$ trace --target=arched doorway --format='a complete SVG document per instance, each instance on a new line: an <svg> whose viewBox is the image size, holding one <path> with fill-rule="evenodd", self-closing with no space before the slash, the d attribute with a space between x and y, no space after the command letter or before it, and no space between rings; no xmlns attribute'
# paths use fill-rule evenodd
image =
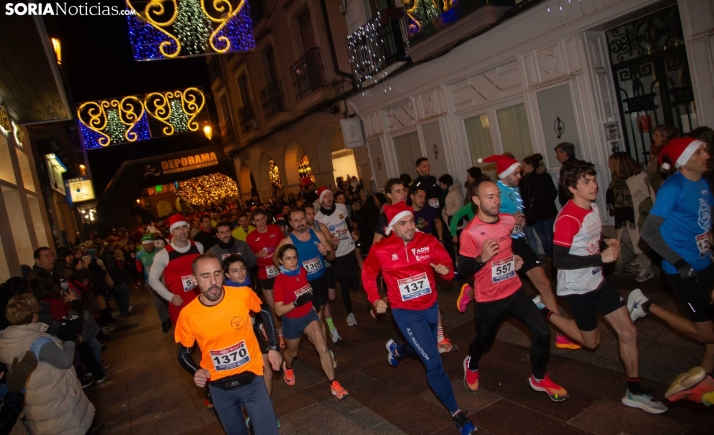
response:
<svg viewBox="0 0 714 435"><path fill-rule="evenodd" d="M320 134L319 145L319 156L321 167L332 167L332 174L330 183L334 185L338 185L340 180L349 182L348 177L359 176L354 153L352 149L346 149L343 139L342 132L339 126L333 124L329 124L323 128ZM329 164L323 166L323 162L329 158Z"/></svg>
<svg viewBox="0 0 714 435"><path fill-rule="evenodd" d="M238 175L241 198L244 201L250 200L252 196L257 194L257 190L255 189L255 185L252 173L249 166L243 162L241 162Z"/></svg>
<svg viewBox="0 0 714 435"><path fill-rule="evenodd" d="M300 145L296 141L291 141L286 149L285 160L285 172L287 183L285 187L285 191L295 192L299 191L300 185L314 180L312 173L312 169L309 158Z"/></svg>

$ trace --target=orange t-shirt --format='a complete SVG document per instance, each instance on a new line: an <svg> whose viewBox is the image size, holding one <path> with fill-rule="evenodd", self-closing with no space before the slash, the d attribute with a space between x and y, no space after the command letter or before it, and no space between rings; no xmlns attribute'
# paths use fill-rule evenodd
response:
<svg viewBox="0 0 714 435"><path fill-rule="evenodd" d="M232 287L224 287L225 294L222 301L214 306L207 306L201 303L200 298L195 299L181 310L175 329L175 341L186 347L192 347L197 341L202 353L200 366L210 372L212 381L250 371L259 376L263 376L263 362L261 350L253 331L250 312L260 312L261 301L253 291L244 292Z"/></svg>

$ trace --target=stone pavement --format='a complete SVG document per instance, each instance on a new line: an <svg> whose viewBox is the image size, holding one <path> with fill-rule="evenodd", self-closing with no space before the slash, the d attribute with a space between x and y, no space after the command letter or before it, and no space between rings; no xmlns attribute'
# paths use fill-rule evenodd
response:
<svg viewBox="0 0 714 435"><path fill-rule="evenodd" d="M504 322L494 346L484 357L480 365L482 387L478 393L467 392L462 382L462 362L474 334L473 303L465 315L456 311L457 283L442 283L438 299L447 317L442 321L447 334L460 349L442 356L459 404L479 427L479 434L524 434L673 435L702 435L714 433L714 409L691 403L670 403L670 411L658 416L624 406L619 402L626 388L614 334L606 327L602 329L600 348L595 351L561 351L554 347L549 366L551 377L569 391L570 399L562 403L552 403L545 394L532 391L527 382L530 372L527 359L529 340L518 323L512 320ZM457 434L448 414L429 389L422 364L416 360L403 360L396 369L386 363L385 342L390 338L402 340L388 316L385 323L378 324L369 316L365 294L359 291L351 293L359 325L348 328L338 291L338 300L333 305L335 322L344 340L337 345L329 344L337 360L336 377L351 394L340 402L332 396L312 344L304 339L295 365L296 384L290 388L282 381L282 374L274 374L273 402L281 424L280 434ZM119 321L119 326L110 338L103 357L111 366L106 383L86 389L106 425L103 434L224 434L214 413L204 406L202 393L178 364L173 334L163 335L150 297L142 286L132 293L132 303L139 314ZM649 316L638 321L642 382L660 399L673 377L700 363L703 347L676 334L657 320ZM637 286L633 274L613 274L608 278L625 297L630 289L640 287L651 299L665 307L675 309L671 294L657 277Z"/></svg>

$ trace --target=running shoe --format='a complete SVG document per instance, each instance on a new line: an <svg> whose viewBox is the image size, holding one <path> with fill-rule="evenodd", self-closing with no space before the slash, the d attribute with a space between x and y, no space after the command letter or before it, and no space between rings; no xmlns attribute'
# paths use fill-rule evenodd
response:
<svg viewBox="0 0 714 435"><path fill-rule="evenodd" d="M337 363L335 359L334 354L332 350L328 350L328 352L332 360L333 364L333 369L336 368L337 368Z"/></svg>
<svg viewBox="0 0 714 435"><path fill-rule="evenodd" d="M707 393L714 391L714 380L711 376L707 376L706 371L701 367L695 367L686 373L679 375L665 393L664 397L671 402L679 400L687 400L699 403L702 403L702 396Z"/></svg>
<svg viewBox="0 0 714 435"><path fill-rule="evenodd" d="M165 334L169 333L170 330L172 326L172 322L171 322L170 318L166 318L161 324L162 324L162 332Z"/></svg>
<svg viewBox="0 0 714 435"><path fill-rule="evenodd" d="M283 336L281 335L279 335L279 345L281 349L282 349L286 348L286 344Z"/></svg>
<svg viewBox="0 0 714 435"><path fill-rule="evenodd" d="M82 383L82 388L86 388L90 386L94 383L94 379L86 377L82 380L81 385Z"/></svg>
<svg viewBox="0 0 714 435"><path fill-rule="evenodd" d="M539 295L532 299L533 302L537 307L540 310L544 308L545 308L545 304L543 303L541 298L540 295Z"/></svg>
<svg viewBox="0 0 714 435"><path fill-rule="evenodd" d="M464 375L464 384L470 391L474 392L478 391L479 387L479 378L480 376L478 370L469 370L468 365L470 358L468 355L463 361Z"/></svg>
<svg viewBox="0 0 714 435"><path fill-rule="evenodd" d="M633 323L639 318L643 317L647 314L642 307L642 304L646 303L649 299L645 297L640 289L635 289L628 295L627 302L627 307L630 314L631 319Z"/></svg>
<svg viewBox="0 0 714 435"><path fill-rule="evenodd" d="M458 350L458 346L455 345L451 343L450 339L446 337L444 337L444 339L438 343L438 347L439 353L446 353Z"/></svg>
<svg viewBox="0 0 714 435"><path fill-rule="evenodd" d="M285 361L283 361L284 379L287 385L292 386L295 384L295 377L293 369L287 369Z"/></svg>
<svg viewBox="0 0 714 435"><path fill-rule="evenodd" d="M461 313L466 312L467 307L473 298L472 295L473 288L466 283L464 283L461 287L460 293L457 299L457 308Z"/></svg>
<svg viewBox="0 0 714 435"><path fill-rule="evenodd" d="M106 373L101 379L97 380L96 381L97 384L100 384L106 381L107 377Z"/></svg>
<svg viewBox="0 0 714 435"><path fill-rule="evenodd" d="M395 340L390 339L386 344L386 348L388 352L388 361L391 366L396 367L399 363L398 358L396 352L398 345L393 341Z"/></svg>
<svg viewBox="0 0 714 435"><path fill-rule="evenodd" d="M540 391L545 392L549 395L550 399L555 402L560 402L564 401L569 398L567 391L563 388L555 383L550 379L547 373L544 378L539 381L532 375L529 379L529 383L532 389L536 391Z"/></svg>
<svg viewBox="0 0 714 435"><path fill-rule="evenodd" d="M348 326L353 326L357 325L357 322L353 313L349 313L347 317L347 322Z"/></svg>
<svg viewBox="0 0 714 435"><path fill-rule="evenodd" d="M348 396L348 394L347 390L342 387L340 383L336 380L333 380L330 385L332 395L336 396L338 400L342 400L344 397Z"/></svg>
<svg viewBox="0 0 714 435"><path fill-rule="evenodd" d="M636 395L632 393L628 389L625 396L621 400L624 405L641 409L652 414L660 414L668 410L666 406L660 402L654 400L652 396L643 392L642 394Z"/></svg>
<svg viewBox="0 0 714 435"><path fill-rule="evenodd" d="M564 335L557 333L555 346L558 348L563 349L577 350L582 349L580 345L572 341Z"/></svg>
<svg viewBox="0 0 714 435"><path fill-rule="evenodd" d="M338 329L335 329L330 331L331 338L333 343L336 343L342 340L337 330Z"/></svg>
<svg viewBox="0 0 714 435"><path fill-rule="evenodd" d="M106 370L111 367L111 365L107 363L103 360L101 360L100 363L100 367L104 370Z"/></svg>
<svg viewBox="0 0 714 435"><path fill-rule="evenodd" d="M643 282L648 280L653 277L654 277L654 275L651 271L647 271L643 269L642 268L635 279L635 281L639 282Z"/></svg>
<svg viewBox="0 0 714 435"><path fill-rule="evenodd" d="M454 416L452 416L454 423L457 427L461 435L470 435L476 433L477 429L473 422L471 422L461 410Z"/></svg>
<svg viewBox="0 0 714 435"><path fill-rule="evenodd" d="M203 401L205 406L210 409L214 407L213 403L208 399L210 398L204 398L204 400Z"/></svg>

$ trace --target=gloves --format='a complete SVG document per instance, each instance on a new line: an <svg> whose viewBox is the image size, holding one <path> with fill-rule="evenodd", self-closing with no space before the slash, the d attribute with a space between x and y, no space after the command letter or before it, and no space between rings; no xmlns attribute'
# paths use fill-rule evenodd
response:
<svg viewBox="0 0 714 435"><path fill-rule="evenodd" d="M15 356L11 368L9 368L6 378L6 382L9 392L20 392L25 386L30 375L34 371L38 364L37 358L33 352L27 351L19 362Z"/></svg>
<svg viewBox="0 0 714 435"><path fill-rule="evenodd" d="M312 294L309 292L308 292L301 294L294 302L294 306L297 307L304 305L309 302L310 302L312 298Z"/></svg>
<svg viewBox="0 0 714 435"><path fill-rule="evenodd" d="M699 282L699 277L697 273L684 259L680 259L674 264L681 279L685 284L690 284Z"/></svg>

